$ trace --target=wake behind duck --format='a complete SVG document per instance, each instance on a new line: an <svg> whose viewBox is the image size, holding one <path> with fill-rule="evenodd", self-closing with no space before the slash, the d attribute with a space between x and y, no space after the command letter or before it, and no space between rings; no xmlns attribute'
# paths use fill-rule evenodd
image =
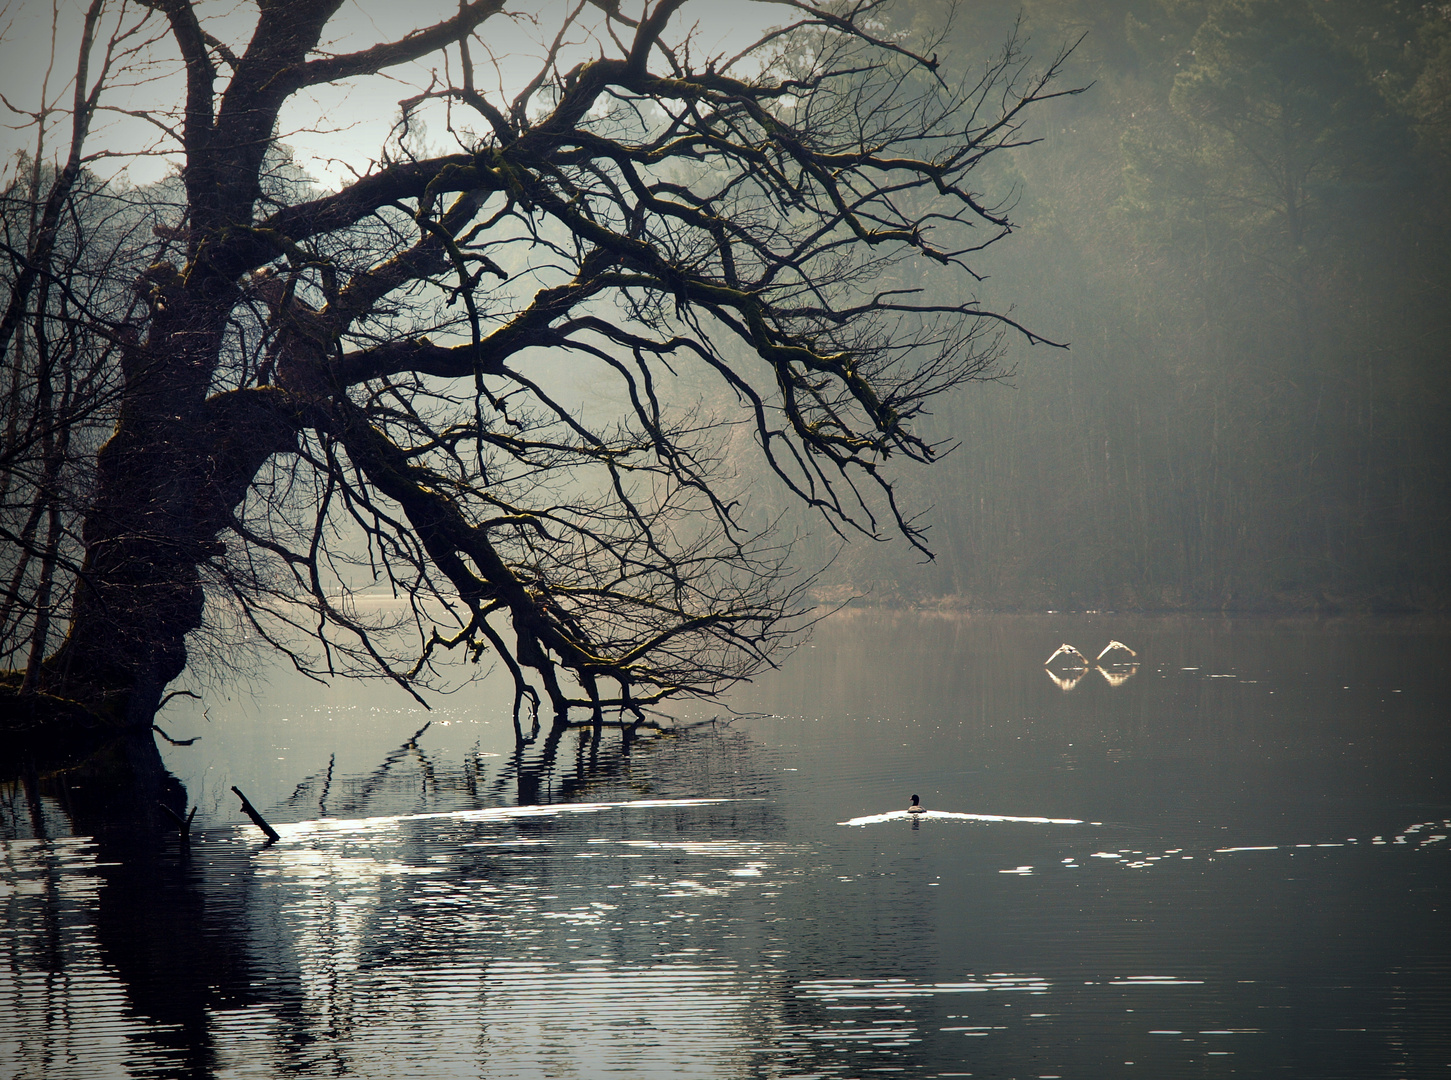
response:
<svg viewBox="0 0 1451 1080"><path fill-rule="evenodd" d="M944 820L998 823L1021 823L1047 825L1076 825L1086 823L1080 819L1058 819L1045 817L980 814L927 810L915 804L909 809L859 817L837 823L846 826L865 826L899 820Z"/></svg>

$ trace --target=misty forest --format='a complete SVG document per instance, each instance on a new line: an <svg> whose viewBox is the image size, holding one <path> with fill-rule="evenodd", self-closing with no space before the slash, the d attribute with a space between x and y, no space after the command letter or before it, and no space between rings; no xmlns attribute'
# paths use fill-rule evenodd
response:
<svg viewBox="0 0 1451 1080"><path fill-rule="evenodd" d="M1358 1079L1429 1074L1451 1062L1451 951L1417 932L1444 916L1451 813L1445 619L1451 598L1451 6L1414 0L430 0L19 0L0 19L0 908L0 1074L48 1076L854 1077L871 1069L937 1075L1218 1076L1220 1067Z"/></svg>
<svg viewBox="0 0 1451 1080"><path fill-rule="evenodd" d="M1441 7L1411 3L1062 3L1022 5L1034 43L1078 41L1069 77L1092 84L1089 93L1060 102L1032 133L1041 143L997 160L1021 230L976 268L991 275L982 294L1013 309L1042 334L1071 346L1066 354L1009 342L1004 383L953 395L934 407L930 432L958 449L902 490L913 506L928 507L934 562L909 565L894 553L856 546L840 567L848 590L914 603L946 598L969 609L1367 613L1445 611L1448 492L1448 178L1451 28ZM977 42L1019 9L975 4L953 41Z"/></svg>

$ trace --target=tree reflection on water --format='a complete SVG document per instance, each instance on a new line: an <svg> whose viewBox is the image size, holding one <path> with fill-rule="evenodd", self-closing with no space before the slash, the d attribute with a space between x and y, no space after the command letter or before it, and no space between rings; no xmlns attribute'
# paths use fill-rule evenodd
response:
<svg viewBox="0 0 1451 1080"><path fill-rule="evenodd" d="M689 943L696 921L738 922L719 908L730 895L759 889L774 858L761 840L774 813L761 801L739 802L729 817L738 837L703 836L700 800L650 798L657 788L703 785L721 798L760 796L767 788L742 735L721 728L690 732L614 734L556 729L491 771L479 756L435 762L417 732L366 773L337 777L332 762L267 813L283 836L269 845L250 827L200 829L188 851L159 802L184 810L185 793L144 740L43 780L32 770L4 791L8 986L0 1003L17 1027L8 1038L25 1073L50 1076L246 1074L395 1074L416 1058L420 1067L494 1059L504 1075L585 1054L584 1031L598 1034L589 1054L639 1064L655 1056L744 1055L781 985L766 972L749 933L707 958Z"/></svg>

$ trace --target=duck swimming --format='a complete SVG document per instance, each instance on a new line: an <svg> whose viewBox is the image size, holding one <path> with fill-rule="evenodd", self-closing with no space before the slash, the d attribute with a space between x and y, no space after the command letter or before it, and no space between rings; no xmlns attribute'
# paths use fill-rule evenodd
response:
<svg viewBox="0 0 1451 1080"><path fill-rule="evenodd" d="M910 814L921 814L926 812L926 808L920 804L918 795L914 793L911 797L911 802L906 811Z"/></svg>

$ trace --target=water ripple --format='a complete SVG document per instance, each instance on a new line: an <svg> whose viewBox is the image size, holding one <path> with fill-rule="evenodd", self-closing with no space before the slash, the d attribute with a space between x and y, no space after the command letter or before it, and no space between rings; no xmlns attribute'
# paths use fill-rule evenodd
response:
<svg viewBox="0 0 1451 1080"><path fill-rule="evenodd" d="M963 813L940 811L929 811L913 813L902 810L853 818L836 824L857 827L899 820L945 820L1002 823L1050 824L1057 825L1083 825L1085 821L1077 819ZM1101 825L1099 821L1090 824Z"/></svg>

